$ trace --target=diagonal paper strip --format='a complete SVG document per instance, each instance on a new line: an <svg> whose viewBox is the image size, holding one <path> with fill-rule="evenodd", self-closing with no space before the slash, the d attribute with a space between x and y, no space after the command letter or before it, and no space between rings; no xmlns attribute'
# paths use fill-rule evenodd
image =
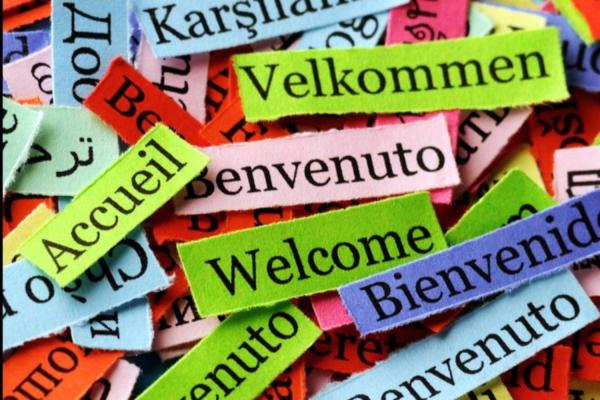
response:
<svg viewBox="0 0 600 400"><path fill-rule="evenodd" d="M42 104L51 104L52 100L52 48L49 46L44 49L13 62L3 66L3 71L4 77L10 89L12 96L17 99L39 98Z"/></svg>
<svg viewBox="0 0 600 400"><path fill-rule="evenodd" d="M22 255L42 269L63 287L74 280L113 246L167 201L206 166L209 158L195 149L162 124L157 124L154 128L76 196L70 205L44 226L20 248Z"/></svg>
<svg viewBox="0 0 600 400"><path fill-rule="evenodd" d="M340 288L339 290L345 305L362 334L386 329L405 324L491 294L510 289L542 276L567 268L570 264L600 253L600 189L589 194L543 211L523 220L496 230L484 236L468 241L444 251Z"/></svg>
<svg viewBox="0 0 600 400"><path fill-rule="evenodd" d="M513 400L508 390L500 378L496 378L491 381L486 383L464 395L458 398L458 400Z"/></svg>
<svg viewBox="0 0 600 400"><path fill-rule="evenodd" d="M107 69L111 60L116 56L127 57L129 33L128 28L128 5L126 1L118 0L90 0L82 2L74 2L67 0L52 0L52 21L58 21L52 24L53 80L53 91L55 104L68 106L81 107L84 100L94 87Z"/></svg>
<svg viewBox="0 0 600 400"><path fill-rule="evenodd" d="M10 190L12 192L24 194L74 196L88 184L119 158L119 147L118 138L110 128L88 110L69 107L44 106L39 109L44 112L40 128L29 153L27 163L23 166Z"/></svg>
<svg viewBox="0 0 600 400"><path fill-rule="evenodd" d="M2 197L13 181L20 165L26 161L29 150L39 130L42 118L42 112L29 109L3 97L2 139L3 143L2 148Z"/></svg>
<svg viewBox="0 0 600 400"><path fill-rule="evenodd" d="M597 4L584 0L552 0L552 4L558 8L561 14L565 16L569 23L583 41L590 44L600 39L600 35L597 27L593 26L587 18L587 15L582 12L582 10L589 12L591 17L592 16L597 13Z"/></svg>
<svg viewBox="0 0 600 400"><path fill-rule="evenodd" d="M172 3L166 0L139 0L134 3L136 13L146 36L156 55L162 57L175 56L237 46L292 33L302 30L308 30L352 19L357 17L382 11L400 5L405 4L408 0L355 0L350 2L343 0L335 2L324 1L318 4L288 0L272 0L236 3L231 7L229 2L222 0L208 0L200 3L194 2Z"/></svg>
<svg viewBox="0 0 600 400"><path fill-rule="evenodd" d="M201 316L211 316L277 302L283 300L334 289L341 285L389 268L399 262L403 263L446 248L445 242L427 193L419 193L313 216L236 232L202 240L178 245L178 251L195 301Z"/></svg>
<svg viewBox="0 0 600 400"><path fill-rule="evenodd" d="M3 265L5 265L16 262L21 257L17 250L17 249L22 243L36 232L39 227L43 225L51 219L55 215L54 211L44 204L41 204L33 210L17 227L4 237L2 245L3 253Z"/></svg>
<svg viewBox="0 0 600 400"><path fill-rule="evenodd" d="M504 295L458 320L442 334L434 335L402 350L364 373L358 374L339 384L330 386L316 396L313 400L369 400L395 398L414 400L433 397L441 393L448 399L455 398L490 380L533 355L539 350L555 343L573 333L599 317L598 311L570 273L565 272L537 281Z"/></svg>
<svg viewBox="0 0 600 400"><path fill-rule="evenodd" d="M201 398L210 393L217 398L226 397L232 400L244 400L254 398L258 395L282 372L310 347L322 332L299 310L289 302L284 302L268 308L236 314L230 317L210 335L204 339L164 374L136 400L145 400L163 398L187 398L188 394L196 398ZM249 354L254 360L248 362Z"/></svg>
<svg viewBox="0 0 600 400"><path fill-rule="evenodd" d="M546 24L546 20L542 17L531 13L505 7L484 3L474 2L472 6L487 16L494 22L494 28L493 33L506 33L521 30L538 29L543 28Z"/></svg>
<svg viewBox="0 0 600 400"><path fill-rule="evenodd" d="M450 143L447 125L443 116L439 115L430 119L409 124L348 130L297 134L286 138L203 148L212 161L206 170L206 174L195 180L176 198L177 214L203 214L221 211L244 210L280 206L289 206L310 203L323 203L364 198L380 197L417 191L454 186L460 182Z"/></svg>
<svg viewBox="0 0 600 400"><path fill-rule="evenodd" d="M152 314L147 297L143 297L129 302L109 311L105 311L84 322L72 325L70 329L73 342L78 345L87 348L128 351L150 351L153 337Z"/></svg>
<svg viewBox="0 0 600 400"><path fill-rule="evenodd" d="M149 81L122 58L118 57L113 60L106 74L85 101L85 106L96 114L111 126L127 144L133 145L158 122L162 122L186 139L189 143L201 146L207 144L199 135L202 125L186 111L174 100ZM201 98L195 100L202 102Z"/></svg>
<svg viewBox="0 0 600 400"><path fill-rule="evenodd" d="M59 288L51 279L25 260L10 265L3 269L4 291L6 311L4 321L3 349L11 348L30 340L56 332L70 325L86 320L102 312L168 286L169 280L150 249L145 237L139 230L120 242L86 272L82 277L63 289Z"/></svg>
<svg viewBox="0 0 600 400"><path fill-rule="evenodd" d="M245 114L249 121L272 120L284 116L306 114L322 114L415 112L452 109L486 109L527 105L534 103L563 100L568 97L565 81L558 30L553 28L484 37L441 41L370 49L318 50L246 54L233 57ZM470 58L468 54L478 54L477 58Z"/></svg>

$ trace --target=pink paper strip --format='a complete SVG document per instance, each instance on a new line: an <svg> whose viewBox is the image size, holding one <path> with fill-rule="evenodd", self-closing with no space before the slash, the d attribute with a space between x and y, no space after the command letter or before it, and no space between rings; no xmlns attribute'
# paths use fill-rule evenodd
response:
<svg viewBox="0 0 600 400"><path fill-rule="evenodd" d="M445 119L440 115L430 119L409 124L360 129L298 134L284 138L204 148L201 150L211 158L205 178L196 179L181 193L176 198L176 214L202 214L230 210L254 209L267 207L317 203L386 196L416 191L450 187L458 184L459 180Z"/></svg>
<svg viewBox="0 0 600 400"><path fill-rule="evenodd" d="M50 104L52 100L52 56L51 47L49 46L41 50L16 61L3 66L3 70L4 78L7 82L12 96L16 99L25 99L38 97L44 105Z"/></svg>
<svg viewBox="0 0 600 400"><path fill-rule="evenodd" d="M196 341L184 344L171 348L162 350L162 351L157 352L162 362L175 358L180 357L184 355L192 349L197 343Z"/></svg>
<svg viewBox="0 0 600 400"><path fill-rule="evenodd" d="M203 53L167 58L156 58L148 44L147 40L142 36L137 57L137 68L145 77L178 103L182 108L186 110L199 121L204 123L206 116L205 103L209 58L209 53Z"/></svg>
<svg viewBox="0 0 600 400"><path fill-rule="evenodd" d="M554 154L554 168L553 170L555 193L556 200L561 203L573 197L582 195L596 189L600 188L600 146L590 146L558 150Z"/></svg>
<svg viewBox="0 0 600 400"><path fill-rule="evenodd" d="M600 296L600 264L592 263L592 269L578 270L574 271L575 276L583 288L590 297Z"/></svg>
<svg viewBox="0 0 600 400"><path fill-rule="evenodd" d="M141 371L136 365L120 359L108 372L106 376L94 383L89 393L90 400L120 400L129 399L137 379Z"/></svg>
<svg viewBox="0 0 600 400"><path fill-rule="evenodd" d="M527 119L531 112L530 108L509 108L491 111L467 111L461 113L461 122L459 126L459 135L456 159L462 182L454 191L455 198L459 196L476 182L496 158L501 153L512 137L516 134Z"/></svg>
<svg viewBox="0 0 600 400"><path fill-rule="evenodd" d="M307 383L307 398L311 398L328 385L332 381L333 373L334 372L321 370L319 369L313 368L307 371L307 375L306 377Z"/></svg>
<svg viewBox="0 0 600 400"><path fill-rule="evenodd" d="M326 331L341 327L353 323L351 318L344 306L342 301L337 292L326 292L311 296L311 304L320 328Z"/></svg>

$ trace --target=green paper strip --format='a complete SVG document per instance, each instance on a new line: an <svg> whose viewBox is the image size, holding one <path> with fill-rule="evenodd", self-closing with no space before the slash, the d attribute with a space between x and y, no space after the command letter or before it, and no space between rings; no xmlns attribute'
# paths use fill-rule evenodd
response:
<svg viewBox="0 0 600 400"><path fill-rule="evenodd" d="M600 145L600 132L596 137L593 144L596 145Z"/></svg>
<svg viewBox="0 0 600 400"><path fill-rule="evenodd" d="M273 380L309 348L322 333L300 310L288 302L284 302L269 308L237 314L230 317L207 337L203 339L144 392L136 400L167 399L213 399L244 400L256 398Z"/></svg>
<svg viewBox="0 0 600 400"><path fill-rule="evenodd" d="M234 60L245 116L248 121L271 120L290 115L315 114L422 112L451 109L486 109L521 106L550 101L561 101L569 96L566 86L559 33L556 28L542 29L481 37L385 47L253 53L235 56Z"/></svg>
<svg viewBox="0 0 600 400"><path fill-rule="evenodd" d="M529 216L534 213L556 205L556 201L522 171L518 169L514 169L509 172L464 215L455 226L446 232L446 241L452 246L485 234L506 224Z"/></svg>
<svg viewBox="0 0 600 400"><path fill-rule="evenodd" d="M591 29L584 15L575 5L572 0L552 0L552 2L564 16L580 38L590 46L594 41Z"/></svg>
<svg viewBox="0 0 600 400"><path fill-rule="evenodd" d="M178 251L198 310L202 316L217 315L329 290L446 248L446 243L427 192L409 195L290 221L241 231L178 245Z"/></svg>
<svg viewBox="0 0 600 400"><path fill-rule="evenodd" d="M121 156L118 160L78 194L68 206L45 225L33 236L21 246L20 251L23 256L56 280L62 288L74 280L120 240L171 198L206 166L208 158L163 125L158 124L144 135L143 139Z"/></svg>
<svg viewBox="0 0 600 400"><path fill-rule="evenodd" d="M26 160L28 152L39 129L43 114L44 113L26 108L11 100L3 97L2 101L3 105L2 130L2 192L3 196L14 179L20 165Z"/></svg>

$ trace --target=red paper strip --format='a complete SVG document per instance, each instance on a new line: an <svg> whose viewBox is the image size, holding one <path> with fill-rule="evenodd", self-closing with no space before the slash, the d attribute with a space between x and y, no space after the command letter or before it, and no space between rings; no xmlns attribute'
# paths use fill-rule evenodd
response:
<svg viewBox="0 0 600 400"><path fill-rule="evenodd" d="M3 14L2 23L3 31L6 32L20 28L45 18L49 18L51 13L51 1L44 1L34 0L23 5L12 8Z"/></svg>
<svg viewBox="0 0 600 400"><path fill-rule="evenodd" d="M573 352L571 360L571 375L578 379L591 381L600 382L600 320L597 320L567 339L565 343L571 345ZM595 303L598 307L598 302Z"/></svg>
<svg viewBox="0 0 600 400"><path fill-rule="evenodd" d="M302 400L306 398L306 375L304 361L300 359L278 377L271 384L256 400Z"/></svg>
<svg viewBox="0 0 600 400"><path fill-rule="evenodd" d="M266 208L254 210L235 212L228 212L225 225L225 231L228 232L255 227L278 222L291 220L293 216L292 208L288 207L279 207L275 208Z"/></svg>
<svg viewBox="0 0 600 400"><path fill-rule="evenodd" d="M5 196L3 200L2 218L3 216L3 237L7 235L12 230L36 208L41 204L45 204L50 209L56 210L54 199L50 197L38 197L24 196L10 193Z"/></svg>

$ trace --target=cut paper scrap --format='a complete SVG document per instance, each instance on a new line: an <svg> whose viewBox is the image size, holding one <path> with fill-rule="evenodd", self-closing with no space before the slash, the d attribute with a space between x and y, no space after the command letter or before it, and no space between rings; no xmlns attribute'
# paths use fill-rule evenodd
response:
<svg viewBox="0 0 600 400"><path fill-rule="evenodd" d="M283 399L294 400L307 399L306 393L307 391L305 366L303 360L301 358L276 378L271 384L256 400L264 400Z"/></svg>
<svg viewBox="0 0 600 400"><path fill-rule="evenodd" d="M143 400L162 398L186 398L189 394L199 399L210 393L214 396L226 396L230 399L251 399L261 393L269 384L275 378L288 367L311 346L322 332L298 309L289 302L284 302L267 308L235 314L227 319L212 334L205 338L147 389L136 399ZM247 362L249 353L255 359L251 363ZM222 381L224 370L228 376L227 381Z"/></svg>
<svg viewBox="0 0 600 400"><path fill-rule="evenodd" d="M75 3L67 0L52 0L52 21L62 21L52 24L53 93L55 105L81 107L84 100L96 85L107 69L111 60L118 56L127 57L129 53L128 3L120 0L95 0Z"/></svg>
<svg viewBox="0 0 600 400"><path fill-rule="evenodd" d="M409 343L423 338L429 334L427 330L420 328L401 328L379 334L374 334L361 337L353 326L348 326L328 332L324 332L308 351L304 357L308 366L336 372L350 374L362 371L372 367L379 362Z"/></svg>
<svg viewBox="0 0 600 400"><path fill-rule="evenodd" d="M599 133L597 137L596 135L596 139L595 139L593 144L596 145L600 145L600 135Z"/></svg>
<svg viewBox="0 0 600 400"><path fill-rule="evenodd" d="M143 296L109 311L105 311L84 322L72 325L70 329L73 342L81 347L97 349L131 351L150 351L152 347L153 334L152 317L150 306L147 297Z"/></svg>
<svg viewBox="0 0 600 400"><path fill-rule="evenodd" d="M129 399L133 390L136 381L141 371L137 366L125 360L121 359L113 366L108 370L105 376L94 382L85 396L82 400L122 400Z"/></svg>
<svg viewBox="0 0 600 400"><path fill-rule="evenodd" d="M283 300L335 289L341 285L406 262L445 248L445 241L427 193L418 193L289 221L231 233L197 241L178 245L178 252L199 312L203 316L217 315L272 303Z"/></svg>
<svg viewBox="0 0 600 400"><path fill-rule="evenodd" d="M322 330L327 331L353 323L352 319L345 308L342 301L337 292L326 292L317 294L311 297L311 304L319 325Z"/></svg>
<svg viewBox="0 0 600 400"><path fill-rule="evenodd" d="M339 49L260 53L237 55L233 58L245 115L248 121L271 120L284 116L308 114L387 113L428 111L454 109L483 109L520 106L543 102L560 101L568 97L565 81L558 31L554 27L485 37L450 40L368 49ZM478 60L462 60L458 54L478 54ZM401 60L423 60L418 64L404 65Z"/></svg>
<svg viewBox="0 0 600 400"><path fill-rule="evenodd" d="M589 91L596 92L600 92L600 68L597 63L600 52L600 43L589 45L583 42L563 16L546 13L538 13L546 18L548 26L554 26L560 28L560 34L563 45L563 53L565 69L568 85L578 87Z"/></svg>
<svg viewBox="0 0 600 400"><path fill-rule="evenodd" d="M209 335L221 323L217 317L201 318L193 301L192 296L188 293L176 299L167 312L157 323L152 348L156 351L163 350L188 343L195 342Z"/></svg>
<svg viewBox="0 0 600 400"><path fill-rule="evenodd" d="M63 287L74 280L125 236L166 202L206 166L209 158L195 149L162 124L157 124L133 147L126 152L114 163L91 182L75 197L70 205L44 226L20 248L22 255L40 268Z"/></svg>
<svg viewBox="0 0 600 400"><path fill-rule="evenodd" d="M455 398L492 379L533 355L538 351L561 340L599 317L598 311L570 273L564 272L534 282L508 293L477 309L453 323L443 334L434 335L407 347L365 372L354 375L342 383L331 385L316 396L315 400L341 399L372 400L394 396L398 398L414 400L431 397L443 393L445 398ZM522 338L518 324L530 326L536 334L529 332L528 338Z"/></svg>
<svg viewBox="0 0 600 400"><path fill-rule="evenodd" d="M205 102L206 90L209 59L209 53L187 55L170 58L155 58L145 38L142 36L136 59L136 68L142 75L175 101L194 118L201 123L205 121Z"/></svg>
<svg viewBox="0 0 600 400"><path fill-rule="evenodd" d="M17 99L39 98L42 104L52 104L52 48L49 46L46 48L3 66L3 70L4 78L8 85L12 96Z"/></svg>
<svg viewBox="0 0 600 400"><path fill-rule="evenodd" d="M164 362L162 362L159 356L155 353L143 353L134 357L128 358L128 361L132 362L141 369L141 372L135 386L131 397L135 398L170 368L175 362L175 360L171 360Z"/></svg>
<svg viewBox="0 0 600 400"><path fill-rule="evenodd" d="M488 16L481 12L475 7L471 4L469 9L468 28L468 37L480 37L488 35L493 30L494 26L493 22Z"/></svg>
<svg viewBox="0 0 600 400"><path fill-rule="evenodd" d="M119 145L118 138L110 128L88 110L70 107L43 106L38 109L44 113L39 131L30 150L27 162L23 166L10 190L15 193L56 196L74 196L119 158Z"/></svg>
<svg viewBox="0 0 600 400"><path fill-rule="evenodd" d="M2 242L3 256L3 265L7 265L16 262L20 257L17 248L27 239L36 232L37 228L38 229L55 216L55 211L42 203L31 212L17 227L4 237Z"/></svg>
<svg viewBox="0 0 600 400"><path fill-rule="evenodd" d="M555 195L558 202L563 202L569 199L592 191L596 189L600 189L600 146L589 146L587 147L572 148L557 150L554 154L554 171L553 175L554 179Z"/></svg>
<svg viewBox="0 0 600 400"><path fill-rule="evenodd" d="M2 216L3 226L3 237L13 230L37 207L42 203L52 210L56 210L55 200L51 197L22 196L18 194L10 193L4 197L4 200Z"/></svg>
<svg viewBox="0 0 600 400"><path fill-rule="evenodd" d="M460 183L445 119L440 115L430 119L409 124L326 132L300 133L287 138L202 148L212 161L204 173L175 198L176 213L181 215L202 214L225 211L296 205L310 203L323 203L373 197L380 197L423 190L450 187Z"/></svg>
<svg viewBox="0 0 600 400"><path fill-rule="evenodd" d="M38 51L49 45L50 40L48 32L43 30L30 30L32 31L12 32L3 32L2 38L3 42L2 51L2 65L13 62L30 54ZM3 94L9 94L9 89L6 82L3 77Z"/></svg>
<svg viewBox="0 0 600 400"><path fill-rule="evenodd" d="M27 160L28 154L35 138L38 133L41 124L43 113L20 105L9 99L3 97L2 102L3 106L2 129L2 197L4 195L14 180L19 167Z"/></svg>
<svg viewBox="0 0 600 400"><path fill-rule="evenodd" d="M599 115L600 101L597 95L580 90L575 88L570 99L560 104L535 106L533 115L528 119L528 124L533 154L537 161L547 190L553 194L553 156L555 151L559 149L590 145L600 130L600 119Z"/></svg>
<svg viewBox="0 0 600 400"><path fill-rule="evenodd" d="M38 399L53 400L76 399L82 398L90 386L108 370L122 356L122 352L88 351L60 338L54 337L37 341L19 349L3 363L4 376L2 393L4 399Z"/></svg>
<svg viewBox="0 0 600 400"><path fill-rule="evenodd" d="M189 143L201 146L208 144L198 135L203 126L175 101L147 79L122 58L118 57L112 61L108 70L100 82L84 102L85 106L96 114L113 128L126 143L132 145L136 144L156 123L161 121L186 139Z"/></svg>
<svg viewBox="0 0 600 400"><path fill-rule="evenodd" d="M207 237L213 236L224 232L225 220L225 213L199 215L177 216L172 212L156 220L152 227L153 236L157 243L161 245L167 242L183 242L196 240Z"/></svg>
<svg viewBox="0 0 600 400"><path fill-rule="evenodd" d="M600 20L597 15L598 9L595 1L585 0L552 0L553 5L559 10L561 14L565 16L569 23L583 41L590 44L599 40L600 38L600 29L596 26Z"/></svg>
<svg viewBox="0 0 600 400"><path fill-rule="evenodd" d="M496 0L493 2L500 4L511 6L514 8L521 8L531 10L537 10L541 9L544 5L544 0Z"/></svg>
<svg viewBox="0 0 600 400"><path fill-rule="evenodd" d="M157 353L161 360L163 362L179 358L186 354L198 343L195 342L182 345L159 351Z"/></svg>
<svg viewBox="0 0 600 400"><path fill-rule="evenodd" d="M568 389L570 366L570 361L572 350L567 346L557 345L541 351L531 358L525 361L503 375L503 380L511 395L514 400L528 400L533 399L556 400L563 400L568 398Z"/></svg>
<svg viewBox="0 0 600 400"><path fill-rule="evenodd" d="M379 0L375 2L366 0L323 2L318 5L305 2L302 6L300 2L267 0L259 3L251 2L230 7L222 0L210 0L200 4L187 2L171 4L165 0L141 0L134 3L134 8L143 30L156 55L162 57L204 52L246 44L293 33L302 30L308 30L350 20L360 16L376 13L400 5L405 4L408 0ZM203 24L200 29L197 24Z"/></svg>
<svg viewBox="0 0 600 400"><path fill-rule="evenodd" d="M600 320L596 320L581 330L572 335L565 343L573 348L573 356L571 359L571 374L574 378L596 382L600 382L600 369L598 368L600 357L596 349L597 344L600 340Z"/></svg>
<svg viewBox="0 0 600 400"><path fill-rule="evenodd" d="M309 368L306 370L307 390L307 398L311 399L319 392L327 386L332 380L334 373L329 371L325 371L314 368Z"/></svg>
<svg viewBox="0 0 600 400"><path fill-rule="evenodd" d="M228 212L225 227L225 232L231 232L243 229L256 227L268 224L291 220L293 217L293 207L276 207L274 208L261 208L250 211L234 212Z"/></svg>
<svg viewBox="0 0 600 400"><path fill-rule="evenodd" d="M600 396L600 382L587 381L576 379L572 379L569 383L569 400L597 400Z"/></svg>
<svg viewBox="0 0 600 400"><path fill-rule="evenodd" d="M368 333L406 324L486 296L514 288L527 282L558 271L600 252L600 189L593 192L540 212L521 220L433 255L341 287L339 291L346 307L361 333Z"/></svg>
<svg viewBox="0 0 600 400"><path fill-rule="evenodd" d="M3 350L12 348L30 340L57 332L66 327L89 319L102 312L121 305L154 291L165 289L169 283L168 278L152 253L144 236L139 230L122 240L81 277L63 290L45 274L25 260L19 261L3 268L3 277L5 284L4 294L6 310L4 320Z"/></svg>
<svg viewBox="0 0 600 400"><path fill-rule="evenodd" d="M513 400L508 390L501 380L500 378L496 378L491 381L458 398L458 400Z"/></svg>
<svg viewBox="0 0 600 400"><path fill-rule="evenodd" d="M462 183L454 190L456 196L469 189L483 174L516 134L528 118L532 110L528 108L506 108L497 110L466 112L462 114L459 130L456 159Z"/></svg>
<svg viewBox="0 0 600 400"><path fill-rule="evenodd" d="M509 172L471 208L464 214L457 224L447 231L445 235L447 243L451 246L467 241L511 223L527 217L539 211L556 205L554 199L546 193L543 189L521 170L516 169Z"/></svg>
<svg viewBox="0 0 600 400"><path fill-rule="evenodd" d="M600 297L600 254L572 266L572 270L584 289L590 297Z"/></svg>
<svg viewBox="0 0 600 400"><path fill-rule="evenodd" d="M386 28L389 11L385 11L380 13L366 15L327 26L311 30L305 31L299 41L293 48L294 50L307 49L340 48L365 47L375 47Z"/></svg>
<svg viewBox="0 0 600 400"><path fill-rule="evenodd" d="M51 11L51 4L50 0L41 0L37 1L31 1L20 7L12 9L3 14L2 23L2 27L4 32L21 28L46 18L50 17Z"/></svg>
<svg viewBox="0 0 600 400"><path fill-rule="evenodd" d="M428 1L424 0L411 0L409 4L390 10L386 40L386 45L401 43L410 43L462 37L465 36L468 16L469 2L465 0L450 2L439 0Z"/></svg>
<svg viewBox="0 0 600 400"><path fill-rule="evenodd" d="M543 28L546 24L546 19L540 16L527 12L520 11L515 9L485 3L473 2L472 6L479 11L483 13L493 21L494 27L493 34L508 33L520 30L530 30Z"/></svg>

